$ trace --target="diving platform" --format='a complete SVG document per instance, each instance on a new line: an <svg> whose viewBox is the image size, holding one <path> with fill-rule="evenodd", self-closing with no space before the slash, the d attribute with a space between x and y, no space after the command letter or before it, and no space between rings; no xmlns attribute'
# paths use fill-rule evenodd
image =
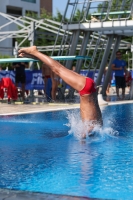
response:
<svg viewBox="0 0 133 200"><path fill-rule="evenodd" d="M92 22L91 21L83 23L73 24L65 24L63 25L63 29L71 31L78 30L91 31L100 32L101 34L105 34L105 35L109 34L113 34L129 36L133 36L133 20L123 20L115 21L111 20L111 21Z"/></svg>
<svg viewBox="0 0 133 200"><path fill-rule="evenodd" d="M130 14L132 12L130 11L117 11L115 12L107 12L109 13L105 12L97 13L93 13L92 16L101 16L104 15L102 16L111 15L117 15Z"/></svg>
<svg viewBox="0 0 133 200"><path fill-rule="evenodd" d="M51 56L51 58L58 61L65 60L91 60L91 57L87 56ZM14 62L12 63L17 62L36 62L40 61L35 59L29 58L2 58L1 60L0 58L0 63L11 63Z"/></svg>

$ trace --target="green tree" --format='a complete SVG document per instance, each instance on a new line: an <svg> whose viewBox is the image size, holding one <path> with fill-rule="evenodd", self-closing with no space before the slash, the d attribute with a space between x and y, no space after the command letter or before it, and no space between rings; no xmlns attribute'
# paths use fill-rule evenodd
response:
<svg viewBox="0 0 133 200"><path fill-rule="evenodd" d="M105 15L102 15L103 12L107 12L108 8L110 9L110 12L114 12L125 11L125 12L127 11L131 11L131 5L132 1L130 0L124 0L126 1L120 0L112 0L111 7L110 6L109 2L104 2L98 5L98 8L97 9L99 13L100 11L101 15L102 16L97 16L101 19L104 19L105 17ZM110 13L109 18L114 19L124 18L128 18L129 17L129 13L119 14L120 13L116 14L111 14Z"/></svg>
<svg viewBox="0 0 133 200"><path fill-rule="evenodd" d="M0 63L0 65L2 68L2 70L6 70L7 66L9 70L12 69L12 63ZM4 59L9 58L11 57L7 55L0 55L0 59Z"/></svg>

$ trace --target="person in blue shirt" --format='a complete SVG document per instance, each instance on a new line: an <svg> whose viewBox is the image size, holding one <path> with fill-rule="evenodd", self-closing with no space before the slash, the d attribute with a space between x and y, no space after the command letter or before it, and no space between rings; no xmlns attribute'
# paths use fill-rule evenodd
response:
<svg viewBox="0 0 133 200"><path fill-rule="evenodd" d="M116 92L118 99L120 99L119 92L119 88L122 88L122 99L126 98L125 97L125 90L126 84L125 80L126 66L126 60L125 62L122 58L122 53L119 51L117 51L116 54L116 58L113 62L112 65L112 69L115 73L115 80L116 88Z"/></svg>

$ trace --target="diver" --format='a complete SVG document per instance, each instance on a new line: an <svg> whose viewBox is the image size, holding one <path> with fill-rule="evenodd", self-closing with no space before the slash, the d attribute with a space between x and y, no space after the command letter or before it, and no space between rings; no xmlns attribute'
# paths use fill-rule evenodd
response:
<svg viewBox="0 0 133 200"><path fill-rule="evenodd" d="M98 102L97 95L97 91L95 83L91 78L85 77L75 72L64 67L63 65L44 54L43 54L37 50L36 46L32 46L27 48L23 48L18 51L19 57L26 57L31 58L38 59L47 65L52 71L69 85L79 92L80 96L80 113L83 124L84 122L86 127L87 124L87 134L90 135L96 125L101 127L103 123L101 111ZM86 134L83 130L83 138L86 138Z"/></svg>

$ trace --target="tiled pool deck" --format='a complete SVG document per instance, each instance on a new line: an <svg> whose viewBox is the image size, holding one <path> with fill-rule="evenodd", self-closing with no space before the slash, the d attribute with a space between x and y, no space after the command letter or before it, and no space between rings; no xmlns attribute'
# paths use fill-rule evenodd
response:
<svg viewBox="0 0 133 200"><path fill-rule="evenodd" d="M0 111L0 115L10 115L26 113L45 112L56 110L71 109L75 108L79 108L79 104L65 103L41 103L35 104L37 103L27 104L22 104L18 102L17 104L14 104L0 103L0 107L1 107ZM82 197L71 196L65 195L59 195L43 193L28 192L24 191L19 191L4 189L0 189L0 200L55 200L59 199L62 200L99 200L101 199ZM118 104L125 103L133 103L133 100L117 101L115 95L111 95L104 99L108 101L108 105Z"/></svg>
<svg viewBox="0 0 133 200"><path fill-rule="evenodd" d="M34 104L36 103L30 104L22 104L21 101L19 105L19 103L15 104L11 104L3 103L0 104L1 109L0 110L0 115L18 114L30 113L35 112L33 113L38 112L46 112L56 110L61 110L68 109L79 108L79 104L73 104L63 103L65 104L61 103L54 103Z"/></svg>
<svg viewBox="0 0 133 200"><path fill-rule="evenodd" d="M79 197L63 195L59 195L43 193L28 192L22 191L8 190L6 189L2 190L1 188L0 193L0 200L101 200L99 199L93 199L85 197Z"/></svg>

